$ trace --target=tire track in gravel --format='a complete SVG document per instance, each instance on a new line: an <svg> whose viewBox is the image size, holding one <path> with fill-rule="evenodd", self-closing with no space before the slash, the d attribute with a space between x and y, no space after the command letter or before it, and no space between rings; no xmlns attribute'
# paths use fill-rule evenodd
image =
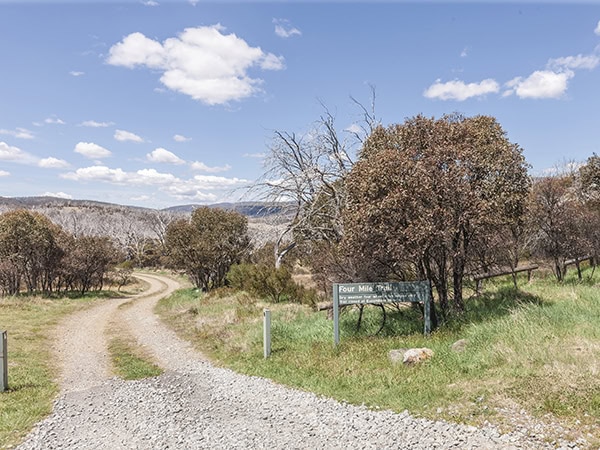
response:
<svg viewBox="0 0 600 450"><path fill-rule="evenodd" d="M150 284L152 291L160 290L160 294L148 296L135 300L130 307L120 312L122 320L137 341L155 360L165 370L182 370L192 361L205 361L204 357L192 347L190 343L179 338L176 333L163 324L154 313L154 308L160 299L168 296L181 287L179 283L169 278L160 276L144 274L135 274L138 278Z"/></svg>
<svg viewBox="0 0 600 450"><path fill-rule="evenodd" d="M53 348L57 364L60 369L59 382L63 393L81 391L99 385L112 376L106 331L109 323L119 312L119 306L128 302L146 300L155 301L164 295L165 284L156 281L150 283L150 289L135 296L116 299L107 299L96 305L69 316L59 324L54 333L55 337ZM173 285L169 287L171 291L177 288L177 283L170 280ZM145 281L154 280L157 278L139 277Z"/></svg>

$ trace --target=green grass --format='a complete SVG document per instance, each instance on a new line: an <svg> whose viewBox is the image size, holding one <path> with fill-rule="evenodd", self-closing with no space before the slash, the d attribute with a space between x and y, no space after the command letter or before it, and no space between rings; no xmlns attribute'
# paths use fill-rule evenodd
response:
<svg viewBox="0 0 600 450"><path fill-rule="evenodd" d="M133 380L156 376L163 373L162 369L152 362L151 358L144 354L131 337L126 334L123 330L114 325L111 328L111 337L109 341L109 348L108 348L113 366L113 371L120 377L126 380Z"/></svg>
<svg viewBox="0 0 600 450"><path fill-rule="evenodd" d="M521 278L518 290L513 289L509 279L487 282L483 295L469 298L466 303L467 311L459 318L451 321L427 338L422 335L422 319L418 310L407 308L389 312L385 327L379 335L374 335L381 322L381 311L375 307L366 308L361 331L356 330L357 310L344 313L341 318L341 345L333 348L333 324L324 313L316 313L300 305L268 305L272 312L272 357L264 360L262 346L262 309L265 305L242 295L205 296L193 290L180 291L159 304L158 311L167 322L214 361L243 373L268 377L280 382L353 403L401 411L405 409L422 416L478 424L487 420L508 427L509 423L501 411L507 409L524 410L541 420L557 420L575 432L590 432L598 437L600 417L600 292L597 273L595 280L580 282L570 278L563 284L539 276L530 284ZM417 367L393 366L387 358L391 348L430 347L435 353L433 359ZM464 353L453 352L449 347L459 339L467 339L469 343Z"/></svg>
<svg viewBox="0 0 600 450"><path fill-rule="evenodd" d="M33 425L51 411L52 402L58 391L56 367L52 364L50 350L51 340L50 331L62 317L90 304L93 298L89 297L82 300L60 299L49 299L18 297L16 298L0 298L0 329L8 331L8 378L9 390L0 394L0 448L5 448L16 443L30 430Z"/></svg>

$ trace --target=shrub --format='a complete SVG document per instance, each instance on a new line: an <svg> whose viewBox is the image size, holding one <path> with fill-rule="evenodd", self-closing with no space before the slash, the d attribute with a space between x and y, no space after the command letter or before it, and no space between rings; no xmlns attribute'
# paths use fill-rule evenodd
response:
<svg viewBox="0 0 600 450"><path fill-rule="evenodd" d="M285 267L278 268L261 264L256 265L248 264L239 264L231 267L227 277L230 284L234 289L245 291L265 299L270 302L277 303L284 301L297 302L302 302L304 289L293 281L291 271Z"/></svg>

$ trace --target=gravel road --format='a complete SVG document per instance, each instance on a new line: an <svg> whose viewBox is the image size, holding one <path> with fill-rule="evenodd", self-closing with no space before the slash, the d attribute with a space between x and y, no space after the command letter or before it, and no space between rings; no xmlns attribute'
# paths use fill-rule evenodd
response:
<svg viewBox="0 0 600 450"><path fill-rule="evenodd" d="M155 275L139 275L152 286L149 291L135 298L132 307L117 309L125 300L109 301L70 317L62 326L61 343L69 346L69 352L60 357L63 373L61 378L62 392L55 404L53 413L36 427L18 448L23 449L326 449L515 449L578 448L575 443L563 442L547 443L542 435L532 435L531 430L521 429L518 433L500 434L494 427L480 428L414 418L406 412L399 414L350 405L279 385L265 379L240 375L228 370L215 367L158 321L152 310L157 301L179 287L173 280ZM106 345L103 329L111 318L118 318L166 371L163 375L149 379L126 382L109 376Z"/></svg>

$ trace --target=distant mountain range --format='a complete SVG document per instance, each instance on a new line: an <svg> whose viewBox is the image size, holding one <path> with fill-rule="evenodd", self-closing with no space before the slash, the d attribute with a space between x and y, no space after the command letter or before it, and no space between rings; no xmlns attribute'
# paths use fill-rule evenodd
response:
<svg viewBox="0 0 600 450"><path fill-rule="evenodd" d="M246 216L255 218L276 215L285 214L289 208L290 203L286 203L276 204L264 202L240 202L236 203L220 203L208 205L191 204L185 205L175 206L163 209L165 211L184 213L190 213L198 207L207 206L211 208L217 208L236 211Z"/></svg>
<svg viewBox="0 0 600 450"><path fill-rule="evenodd" d="M37 197L0 197L0 211L5 210L22 208L27 209L52 208L70 208L74 207L85 208L103 208L113 210L157 211L154 209L103 202L87 200L76 200L45 196ZM192 204L182 205L165 208L159 211L188 214L198 207L207 206L213 208L218 208L236 211L250 218L258 218L285 214L291 203L283 203L277 204L265 202L239 202L237 203L221 203L208 205Z"/></svg>

